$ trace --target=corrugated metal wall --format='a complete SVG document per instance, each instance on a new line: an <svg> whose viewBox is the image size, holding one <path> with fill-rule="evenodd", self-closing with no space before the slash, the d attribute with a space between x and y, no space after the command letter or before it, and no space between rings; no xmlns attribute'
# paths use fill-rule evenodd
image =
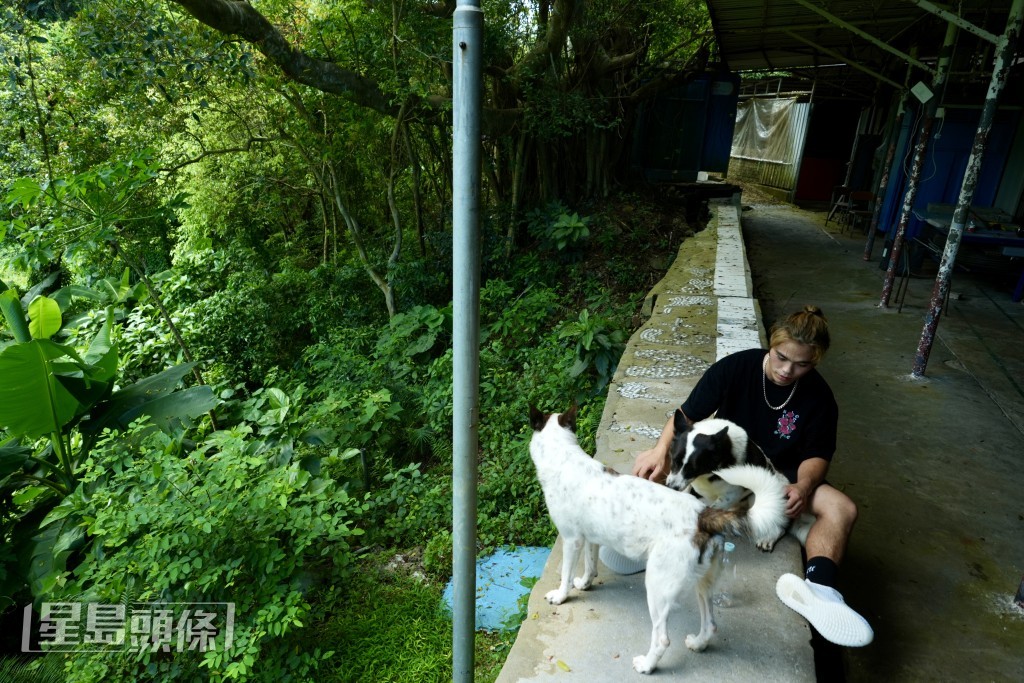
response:
<svg viewBox="0 0 1024 683"><path fill-rule="evenodd" d="M729 177L785 190L792 194L795 190L805 143L812 104L808 103L793 103L787 125L771 131L771 135L783 139L782 151L770 155L760 154L748 148L742 151L734 149L730 159ZM780 140L771 140L766 142L777 149ZM739 106L747 105L754 100L749 100Z"/></svg>

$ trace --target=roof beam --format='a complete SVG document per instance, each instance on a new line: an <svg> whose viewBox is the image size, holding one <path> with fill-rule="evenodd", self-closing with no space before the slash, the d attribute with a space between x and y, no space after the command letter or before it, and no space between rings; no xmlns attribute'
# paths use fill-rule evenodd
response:
<svg viewBox="0 0 1024 683"><path fill-rule="evenodd" d="M806 0L792 0L796 3L818 14L830 22L868 41L880 49L890 53L911 64L931 74L936 73L934 68L895 48L850 23L838 18L820 7ZM889 83L895 83L890 80L873 73L872 74ZM852 64L856 68L862 68Z"/></svg>
<svg viewBox="0 0 1024 683"><path fill-rule="evenodd" d="M1000 40L999 37L987 31L927 0L909 0L909 1L925 10L934 14L957 26L962 29L994 44L998 45Z"/></svg>
<svg viewBox="0 0 1024 683"><path fill-rule="evenodd" d="M813 48L825 54L827 54L845 63L852 67L894 87L899 91L904 90L904 85L897 82L865 66L856 63L837 51L817 44L796 33L787 31L786 34L794 39L804 43Z"/></svg>
<svg viewBox="0 0 1024 683"><path fill-rule="evenodd" d="M788 30L797 31L815 31L826 28L831 28L833 24L826 22L808 22L810 23L788 25L786 26L771 26L763 25L754 27L730 29L726 34L730 35L753 34L776 33L783 32ZM906 26L909 20L905 17L894 17L870 22L871 25L876 26L884 24L896 24L900 26ZM857 22L866 24L869 22ZM852 24L856 27L857 23Z"/></svg>
<svg viewBox="0 0 1024 683"><path fill-rule="evenodd" d="M871 96L848 86L834 81L824 81L831 87L848 94L864 100L870 100ZM790 75L795 79L810 81L816 85L821 80L816 72L813 77L804 74L796 70L790 70ZM828 97L819 93L817 96L820 99Z"/></svg>

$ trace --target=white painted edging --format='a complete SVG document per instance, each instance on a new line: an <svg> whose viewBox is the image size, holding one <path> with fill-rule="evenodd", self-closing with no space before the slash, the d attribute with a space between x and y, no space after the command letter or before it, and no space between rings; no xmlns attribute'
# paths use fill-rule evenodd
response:
<svg viewBox="0 0 1024 683"><path fill-rule="evenodd" d="M743 240L738 210L735 204L722 202L713 207L718 219L718 237L714 285L714 293L717 298L717 330L716 361L734 352L765 346L759 323L759 312L752 290L752 283Z"/></svg>

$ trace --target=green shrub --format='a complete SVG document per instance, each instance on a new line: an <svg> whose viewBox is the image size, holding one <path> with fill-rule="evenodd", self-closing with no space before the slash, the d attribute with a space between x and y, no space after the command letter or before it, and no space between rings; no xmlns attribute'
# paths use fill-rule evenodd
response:
<svg viewBox="0 0 1024 683"><path fill-rule="evenodd" d="M447 528L443 528L435 533L428 541L423 553L423 565L429 576L436 581L444 583L453 575L453 539L452 532Z"/></svg>
<svg viewBox="0 0 1024 683"><path fill-rule="evenodd" d="M590 217L582 217L576 212L571 213L563 203L556 201L530 212L527 217L529 233L537 240L542 250L561 253L566 256L574 256L584 245L590 236L589 224L591 220Z"/></svg>
<svg viewBox="0 0 1024 683"><path fill-rule="evenodd" d="M575 362L570 371L570 376L577 377L589 370L594 373L595 381L591 390L594 395L603 393L614 374L626 344L626 334L605 317L597 314L592 315L586 308L581 311L577 320L564 322L560 327L559 338L575 341Z"/></svg>
<svg viewBox="0 0 1024 683"><path fill-rule="evenodd" d="M435 474L425 475L421 473L420 465L414 463L388 473L383 478L382 486L369 493L367 504L367 541L387 547L401 548L424 547L439 530L451 526L452 512L452 491L450 478Z"/></svg>
<svg viewBox="0 0 1024 683"><path fill-rule="evenodd" d="M231 429L212 433L195 451L184 453L180 442L136 424L126 436L110 435L95 449L81 487L56 509L54 516L74 513L88 521L86 532L93 539L81 564L54 598L111 604L126 601L153 602L230 602L236 604L234 647L228 651L176 652L172 659L152 652L76 653L68 664L69 681L122 680L306 680L327 655L309 647L295 653L294 634L311 622L308 588L322 581L343 577L353 557L352 540L363 532L356 527L367 507L334 481L333 474L343 464L340 455L318 458L314 469L307 460L289 454L290 440L255 435L261 425L244 422Z"/></svg>

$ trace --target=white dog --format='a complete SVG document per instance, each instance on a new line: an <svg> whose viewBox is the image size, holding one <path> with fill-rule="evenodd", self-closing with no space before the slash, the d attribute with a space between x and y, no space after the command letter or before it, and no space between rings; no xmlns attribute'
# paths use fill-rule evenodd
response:
<svg viewBox="0 0 1024 683"><path fill-rule="evenodd" d="M545 415L531 405L530 416L534 432L529 448L551 517L564 542L560 586L545 595L550 604L561 604L568 596L571 577L581 551L584 556L584 573L571 581L579 591L590 587L597 574L598 547L604 544L632 560L646 560L646 590L652 625L651 645L647 654L633 657L634 670L647 674L654 670L670 643L667 633L667 619L687 589L696 589L701 618L700 633L686 636L686 646L695 651L703 651L716 629L711 598L722 555L722 533L746 535L757 541L776 538L787 521L784 513L785 499L782 483L767 470L753 466L740 466L717 472L725 480L756 492L752 505L748 498L729 509L710 508L697 498L628 474L622 476L591 458L579 446L574 432L576 407L562 414Z"/></svg>

